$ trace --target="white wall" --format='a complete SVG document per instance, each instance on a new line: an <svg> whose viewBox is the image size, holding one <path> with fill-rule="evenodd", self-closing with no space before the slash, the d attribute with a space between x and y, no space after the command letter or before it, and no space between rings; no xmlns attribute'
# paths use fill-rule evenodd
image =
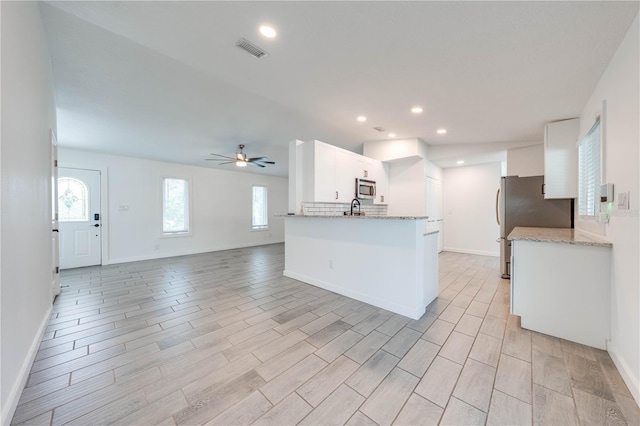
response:
<svg viewBox="0 0 640 426"><path fill-rule="evenodd" d="M439 181L443 181L443 171L439 166L427 159L429 148L421 139L413 139L398 139L382 141L372 141L363 143L363 152L365 156L387 162L389 166L389 201L388 215L413 215L420 216L425 215L427 210L427 197L426 176Z"/></svg>
<svg viewBox="0 0 640 426"><path fill-rule="evenodd" d="M398 139L378 141L368 141L363 144L363 155L367 157L376 159L382 161L389 161L417 156L427 159L427 146L422 140L414 138L415 139Z"/></svg>
<svg viewBox="0 0 640 426"><path fill-rule="evenodd" d="M108 248L106 259L103 252L103 263L116 263L274 243L284 241L284 219L273 215L287 213L288 182L286 178L249 173L222 170L61 148L59 153L60 167L75 166L90 168L105 168L108 175L108 207L103 210ZM192 179L192 235L183 237L161 237L161 180L164 176ZM269 229L264 231L252 231L251 226L251 197L253 184L268 185ZM120 206L128 206L128 211L121 211Z"/></svg>
<svg viewBox="0 0 640 426"><path fill-rule="evenodd" d="M531 176L539 176L544 175L544 146L542 142L541 144L529 146L509 149L507 151L507 175L524 177Z"/></svg>
<svg viewBox="0 0 640 426"><path fill-rule="evenodd" d="M605 225L606 237L613 243L611 285L611 340L608 350L636 400L640 403L640 228L640 193L639 189L640 181L639 167L640 163L640 115L639 96L640 90L639 77L640 25L637 17L590 97L580 116L580 138L584 137L594 122L595 115L602 111L602 100L606 101L604 154L605 160L603 182L614 184L614 205L609 224ZM630 210L617 210L618 193L630 191ZM577 222L577 228L587 228L584 223Z"/></svg>
<svg viewBox="0 0 640 426"><path fill-rule="evenodd" d="M425 176L428 177L441 181L443 180L443 169L441 168L437 165L426 159L425 164Z"/></svg>
<svg viewBox="0 0 640 426"><path fill-rule="evenodd" d="M0 401L1 413L0 424L9 424L27 377L49 315L52 303L51 280L52 276L50 166L50 148L49 129L55 129L55 108L52 90L50 60L38 4L34 2L1 2L1 84L2 88L1 113L1 200L0 257L1 331L0 335L1 367Z"/></svg>
<svg viewBox="0 0 640 426"><path fill-rule="evenodd" d="M485 164L444 169L443 193L444 197L444 250L483 255L499 256L499 244L495 241L499 236L499 227L496 222L495 205L496 192L500 185L501 169L501 162L494 162Z"/></svg>
<svg viewBox="0 0 640 426"><path fill-rule="evenodd" d="M389 196L388 215L395 216L395 215L418 216L425 215L425 201L426 197L425 188L425 171L424 166L425 160L418 157L409 158L390 162L389 173Z"/></svg>

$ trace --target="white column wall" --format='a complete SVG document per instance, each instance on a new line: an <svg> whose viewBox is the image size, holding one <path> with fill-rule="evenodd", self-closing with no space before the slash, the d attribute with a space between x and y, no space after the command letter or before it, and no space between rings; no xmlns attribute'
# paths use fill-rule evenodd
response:
<svg viewBox="0 0 640 426"><path fill-rule="evenodd" d="M425 159L418 157L412 157L394 161L390 163L389 174L389 185L390 201L387 214L391 216L421 216L425 214Z"/></svg>
<svg viewBox="0 0 640 426"><path fill-rule="evenodd" d="M52 303L52 274L50 166L50 129L55 129L55 108L52 88L50 59L39 9L37 2L1 2L1 84L2 88L1 121L1 220L0 327L1 377L0 389L1 425L9 424L26 380L50 314Z"/></svg>

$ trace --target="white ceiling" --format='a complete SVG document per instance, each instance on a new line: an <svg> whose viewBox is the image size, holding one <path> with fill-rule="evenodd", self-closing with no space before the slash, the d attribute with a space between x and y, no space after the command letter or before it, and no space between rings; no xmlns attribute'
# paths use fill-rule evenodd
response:
<svg viewBox="0 0 640 426"><path fill-rule="evenodd" d="M203 161L212 152L230 155L243 142L250 157L266 155L278 163L259 172L286 176L288 141L317 139L361 153L362 141L388 139L387 134L371 129L379 125L401 138L417 137L442 150L447 146L509 146L541 141L544 122L577 117L636 14L639 2L355 2L50 2L40 5L53 58L54 87L58 111L58 141L63 146L212 167L214 162ZM259 61L233 45L243 36L270 53ZM278 29L278 37L269 41L258 34L258 25L268 22ZM423 114L415 116L408 111L414 104L424 107ZM361 113L369 118L365 124L354 120ZM449 129L445 136L435 134L440 126Z"/></svg>

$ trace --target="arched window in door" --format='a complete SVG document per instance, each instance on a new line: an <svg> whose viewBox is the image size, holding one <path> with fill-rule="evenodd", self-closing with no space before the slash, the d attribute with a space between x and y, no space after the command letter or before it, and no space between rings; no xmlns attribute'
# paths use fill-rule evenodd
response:
<svg viewBox="0 0 640 426"><path fill-rule="evenodd" d="M58 179L58 207L59 221L63 222L82 221L89 221L89 191L87 185L80 180L68 177L62 177Z"/></svg>

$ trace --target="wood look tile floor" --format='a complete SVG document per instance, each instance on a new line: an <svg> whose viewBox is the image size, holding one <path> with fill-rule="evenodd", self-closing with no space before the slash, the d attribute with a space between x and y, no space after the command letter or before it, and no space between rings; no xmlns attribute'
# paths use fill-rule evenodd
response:
<svg viewBox="0 0 640 426"><path fill-rule="evenodd" d="M35 425L88 424L156 425L191 424L225 425L418 424L565 425L640 424L640 412L607 353L519 328L518 318L509 315L509 281L499 279L497 258L443 252L439 257L440 293L420 320L412 320L283 276L284 245L264 246L125 264L69 270L62 273L63 292L55 301L52 315L11 424Z"/></svg>

